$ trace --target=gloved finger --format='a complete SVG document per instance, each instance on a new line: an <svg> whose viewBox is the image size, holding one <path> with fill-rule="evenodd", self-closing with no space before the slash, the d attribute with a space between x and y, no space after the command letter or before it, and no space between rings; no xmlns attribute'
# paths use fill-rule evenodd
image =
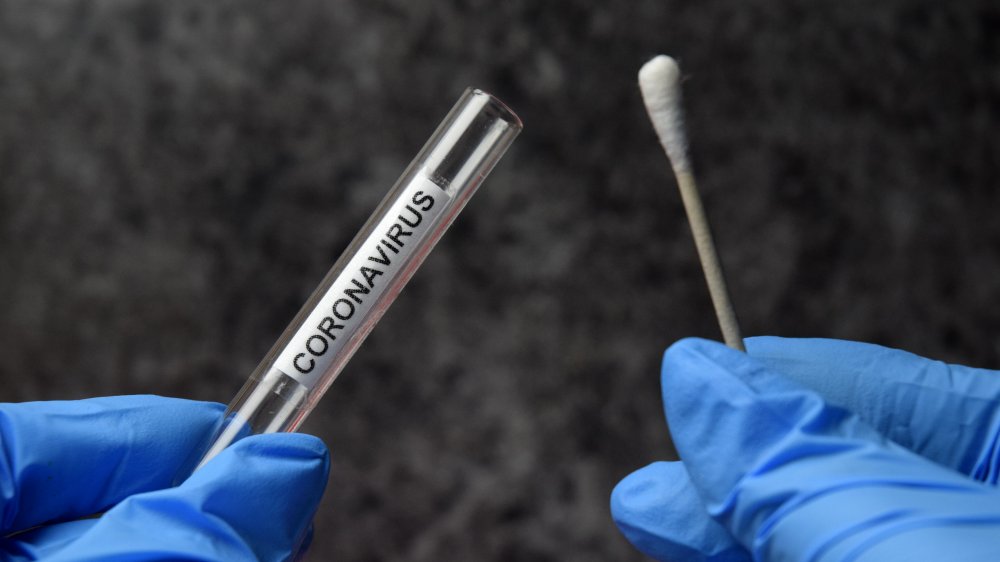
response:
<svg viewBox="0 0 1000 562"><path fill-rule="evenodd" d="M708 513L723 524L757 560L983 560L1000 550L1000 492L894 444L850 412L825 403L820 396L744 354L706 340L682 340L665 353L663 374L664 402L673 439Z"/></svg>
<svg viewBox="0 0 1000 562"><path fill-rule="evenodd" d="M65 560L219 560L276 561L290 559L302 543L326 485L329 467L328 451L320 439L306 434L280 433L246 437L230 446L177 487L133 496L125 500L103 515L98 523L51 560L55 562Z"/></svg>
<svg viewBox="0 0 1000 562"><path fill-rule="evenodd" d="M130 495L169 486L176 471L199 441L204 440L221 418L224 407L218 404L152 396L118 396L75 401L34 402L0 405L0 532L8 533L54 520L78 518L104 510Z"/></svg>
<svg viewBox="0 0 1000 562"><path fill-rule="evenodd" d="M1000 372L948 364L923 358L907 352L870 344L828 339L791 339L772 337L746 339L748 354L773 370L781 373L820 393L827 402L850 410L890 439L923 456L984 482L996 485L1000 472Z"/></svg>
<svg viewBox="0 0 1000 562"><path fill-rule="evenodd" d="M637 549L656 560L694 562L750 562L750 555L723 526L710 517L691 482L683 462L656 462L636 471L622 480L611 493L611 515L622 533Z"/></svg>

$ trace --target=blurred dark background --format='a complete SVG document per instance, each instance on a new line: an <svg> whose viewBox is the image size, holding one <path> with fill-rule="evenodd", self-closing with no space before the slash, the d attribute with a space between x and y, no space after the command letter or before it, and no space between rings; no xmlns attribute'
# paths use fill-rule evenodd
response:
<svg viewBox="0 0 1000 562"><path fill-rule="evenodd" d="M640 560L610 521L607 504L611 487L635 467L673 455L660 406L658 365L663 348L683 335L719 336L676 189L642 106L634 76L644 60L662 51L681 61L693 155L745 333L860 339L977 366L1000 367L1000 197L997 190L1000 155L1000 11L995 2L706 0L612 2L562 1L113 0L2 0L0 15L0 401L46 400L147 392L227 403L466 85L474 85L500 96L522 116L526 130L339 379L305 428L328 442L334 456L330 485L317 517L313 560Z"/></svg>

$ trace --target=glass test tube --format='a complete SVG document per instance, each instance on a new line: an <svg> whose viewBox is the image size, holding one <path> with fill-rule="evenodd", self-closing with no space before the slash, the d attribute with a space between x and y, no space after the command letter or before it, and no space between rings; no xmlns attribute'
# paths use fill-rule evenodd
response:
<svg viewBox="0 0 1000 562"><path fill-rule="evenodd" d="M199 460L196 470L233 442L248 434L296 431L460 211L523 128L520 119L498 99L485 92L468 88L334 265L228 407L221 426Z"/></svg>

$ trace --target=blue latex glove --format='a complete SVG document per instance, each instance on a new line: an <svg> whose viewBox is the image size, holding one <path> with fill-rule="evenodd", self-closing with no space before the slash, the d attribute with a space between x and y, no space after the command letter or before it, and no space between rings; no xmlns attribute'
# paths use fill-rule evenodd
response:
<svg viewBox="0 0 1000 562"><path fill-rule="evenodd" d="M996 486L1000 470L1000 372L949 365L874 345L823 339L799 340L765 337L746 340L748 355L705 340L682 340L666 351L662 372L663 399L671 432L683 462L657 462L626 477L612 493L612 514L620 529L635 546L655 559L677 561L795 560L800 561L1000 561L1000 491Z"/></svg>
<svg viewBox="0 0 1000 562"><path fill-rule="evenodd" d="M0 558L7 560L87 561L126 560L287 560L307 541L307 530L327 482L328 452L319 438L301 434L274 434L247 437L220 454L178 487L169 487L180 466L221 417L222 405L153 396L123 396L75 401L0 404L0 537ZM78 519L105 511L100 518Z"/></svg>

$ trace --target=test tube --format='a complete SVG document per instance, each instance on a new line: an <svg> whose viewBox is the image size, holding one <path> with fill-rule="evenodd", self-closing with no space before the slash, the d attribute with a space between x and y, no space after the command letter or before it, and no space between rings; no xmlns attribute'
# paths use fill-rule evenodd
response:
<svg viewBox="0 0 1000 562"><path fill-rule="evenodd" d="M379 205L229 405L221 423L206 448L196 452L196 470L236 440L251 434L296 431L393 301L522 129L521 120L501 101L480 89L467 89Z"/></svg>

